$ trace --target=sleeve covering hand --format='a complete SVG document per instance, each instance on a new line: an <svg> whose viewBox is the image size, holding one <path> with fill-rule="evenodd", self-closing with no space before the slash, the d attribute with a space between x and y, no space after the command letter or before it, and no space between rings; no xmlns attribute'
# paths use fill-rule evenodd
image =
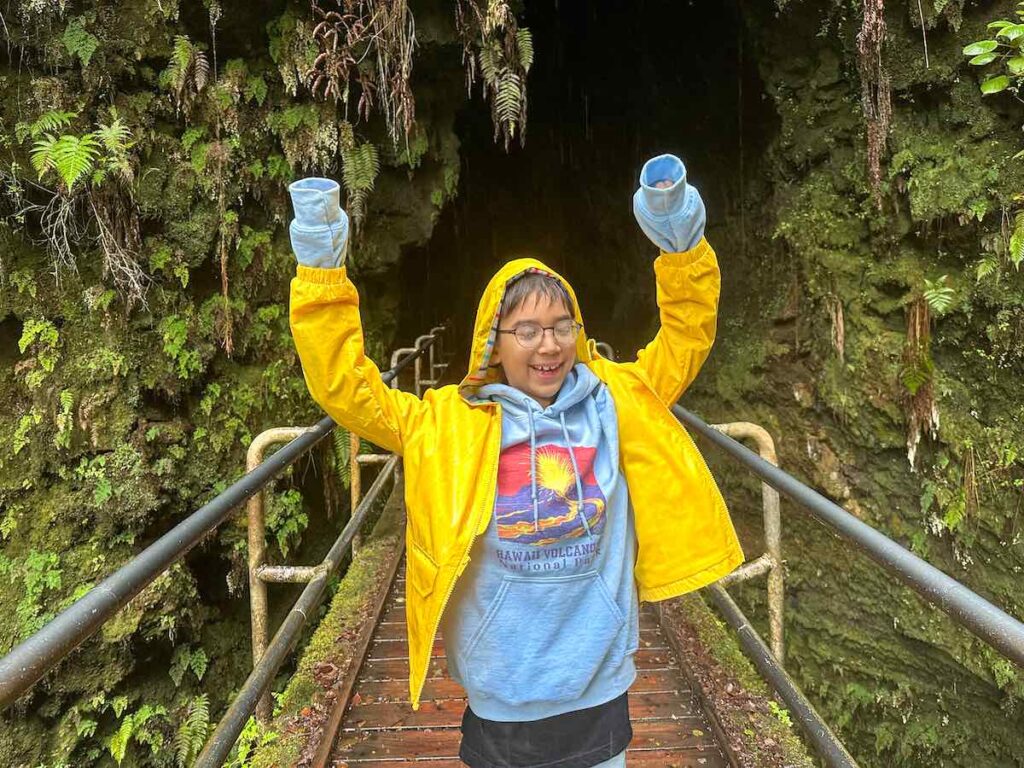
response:
<svg viewBox="0 0 1024 768"><path fill-rule="evenodd" d="M641 228L650 240L664 252L671 253L688 251L697 246L703 236L706 222L706 213L704 203L698 191L687 182L686 168L679 158L669 153L647 160L640 173L639 186L633 197L634 214ZM653 185L662 180L672 181L671 186L659 189Z"/></svg>
<svg viewBox="0 0 1024 768"><path fill-rule="evenodd" d="M343 266L346 260L350 228L348 216L340 206L340 188L337 182L326 178L308 177L294 182L288 187L295 215L290 225L289 230L293 251L299 264L317 268L337 268Z"/></svg>

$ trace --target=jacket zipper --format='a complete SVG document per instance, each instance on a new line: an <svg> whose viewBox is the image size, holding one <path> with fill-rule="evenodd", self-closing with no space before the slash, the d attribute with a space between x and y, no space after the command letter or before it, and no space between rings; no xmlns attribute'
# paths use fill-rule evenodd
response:
<svg viewBox="0 0 1024 768"><path fill-rule="evenodd" d="M471 534L468 538L468 543L463 553L456 573L449 586L439 611L429 640L428 649L432 650L441 621L457 582L463 571L470 551L477 537L476 531L479 527L479 515L486 511L482 509L472 521ZM491 469L488 476L494 479L497 468L497 459L496 454L500 454L501 433L499 430L497 439L498 451L491 450L490 465ZM414 708L418 708L425 683L426 671L423 676L418 682L414 702ZM488 493L489 505L493 508L494 500L494 494ZM501 405L495 403L499 422L501 418ZM427 667L429 666L429 657Z"/></svg>

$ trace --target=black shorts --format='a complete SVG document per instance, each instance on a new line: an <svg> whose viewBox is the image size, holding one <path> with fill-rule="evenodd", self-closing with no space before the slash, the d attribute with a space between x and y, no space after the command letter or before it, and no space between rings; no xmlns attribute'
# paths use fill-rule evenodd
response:
<svg viewBox="0 0 1024 768"><path fill-rule="evenodd" d="M632 738L632 730L629 718L627 692L604 704L534 721L504 722L480 719L467 705L463 718L460 759L471 768L590 768L617 755L627 747Z"/></svg>

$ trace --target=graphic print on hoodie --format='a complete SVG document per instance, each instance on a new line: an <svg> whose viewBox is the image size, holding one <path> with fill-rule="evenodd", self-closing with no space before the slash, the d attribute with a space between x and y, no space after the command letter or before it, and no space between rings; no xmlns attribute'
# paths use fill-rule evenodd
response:
<svg viewBox="0 0 1024 768"><path fill-rule="evenodd" d="M475 540L468 565L441 620L449 674L466 689L471 708L481 718L503 721L534 720L605 703L626 691L636 676L632 655L638 644L638 601L633 574L636 544L627 487L619 469L617 418L610 392L585 365L571 369L555 401L545 409L523 392L503 383L481 386L477 397L498 401L502 407L502 433L495 507L486 531Z"/></svg>
<svg viewBox="0 0 1024 768"><path fill-rule="evenodd" d="M534 457L528 444L519 444L502 451L499 464L497 497L494 512L497 519L497 533L500 540L539 545L546 545L586 535L588 528L596 537L601 535L607 503L605 497L594 476L593 465L596 447L567 447L548 445L538 448ZM534 520L533 493L537 494L539 518Z"/></svg>

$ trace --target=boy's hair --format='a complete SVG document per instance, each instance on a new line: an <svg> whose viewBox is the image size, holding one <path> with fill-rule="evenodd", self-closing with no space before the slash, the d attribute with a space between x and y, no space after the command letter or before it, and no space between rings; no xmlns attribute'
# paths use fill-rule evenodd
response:
<svg viewBox="0 0 1024 768"><path fill-rule="evenodd" d="M575 308L573 302L566 289L558 279L549 275L533 272L522 275L507 285L501 306L500 317L504 317L521 306L530 297L535 297L535 301L545 298L552 302L562 302L570 315L575 317Z"/></svg>

